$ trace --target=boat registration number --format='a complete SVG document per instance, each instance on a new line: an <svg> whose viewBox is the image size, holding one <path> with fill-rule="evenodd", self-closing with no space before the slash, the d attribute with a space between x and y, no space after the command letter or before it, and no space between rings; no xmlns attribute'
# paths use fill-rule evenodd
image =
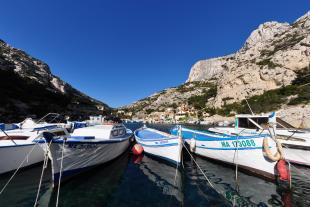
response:
<svg viewBox="0 0 310 207"><path fill-rule="evenodd" d="M246 139L248 140L243 140L227 141L222 141L221 143L222 147L226 148L231 147L240 148L255 147L256 145L255 141L252 139Z"/></svg>
<svg viewBox="0 0 310 207"><path fill-rule="evenodd" d="M67 148L78 149L92 149L97 148L96 144L68 144Z"/></svg>

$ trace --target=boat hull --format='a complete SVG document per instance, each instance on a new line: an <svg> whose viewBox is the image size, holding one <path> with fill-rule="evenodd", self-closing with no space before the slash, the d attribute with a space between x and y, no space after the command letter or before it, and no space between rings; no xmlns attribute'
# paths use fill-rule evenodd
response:
<svg viewBox="0 0 310 207"><path fill-rule="evenodd" d="M276 134L283 136L291 137L292 141L284 139L278 139L278 141L282 144L283 148L284 158L288 161L292 163L306 166L310 166L310 154L309 133L305 133L303 134L290 132L287 130L279 129L281 130L276 130ZM228 134L231 133L238 133L242 132L243 134L252 135L258 134L257 130L238 128L240 129L231 128L225 127L227 128L218 128L210 129L216 132L220 132ZM263 133L269 133L266 129ZM298 141L299 139L303 140L305 141Z"/></svg>
<svg viewBox="0 0 310 207"><path fill-rule="evenodd" d="M143 129L136 130L134 134L135 134L135 138L137 142L138 143L142 145L143 147L144 152L150 155L158 157L169 162L173 164L179 165L181 161L182 143L180 139L178 137L174 136L152 129L147 128L145 129L141 128ZM146 135L148 136L143 136Z"/></svg>
<svg viewBox="0 0 310 207"><path fill-rule="evenodd" d="M127 137L126 139L108 140L97 142L66 142L64 146L63 157L63 166L62 170L61 181L69 180L68 179L89 169L108 162L114 159L124 153L129 146L129 140ZM59 183L60 173L60 169L62 157L62 142L52 142L50 148L50 152L49 156L52 161L53 180L55 186Z"/></svg>
<svg viewBox="0 0 310 207"><path fill-rule="evenodd" d="M297 148L294 146L289 145L285 144L283 144L283 148L284 156L286 159L288 161L295 164L303 165L309 167L310 167L310 148L304 149L300 148L302 149Z"/></svg>
<svg viewBox="0 0 310 207"><path fill-rule="evenodd" d="M198 155L216 160L233 165L238 165L239 167L252 172L256 175L270 179L275 179L275 168L276 162L273 162L266 157L265 158L263 147L263 136L227 136L229 135L222 136L218 134L207 133L189 129L184 128L182 131L182 136L185 141L191 146L195 146L194 148L192 147L192 152ZM268 136L270 149L274 154L276 151L276 144ZM176 133L174 130L172 133Z"/></svg>
<svg viewBox="0 0 310 207"><path fill-rule="evenodd" d="M158 147L147 144L142 144L142 142L139 142L143 147L145 153L152 155L165 160L174 164L180 164L180 158L179 154L180 148L178 144L178 143L173 144L165 146Z"/></svg>
<svg viewBox="0 0 310 207"><path fill-rule="evenodd" d="M0 149L0 174L6 173L17 169L23 161L29 152L32 150L32 151L21 167L26 167L43 161L44 157L44 152L42 148L37 144L36 147L34 143L29 143L27 144L22 144L6 146L1 146Z"/></svg>
<svg viewBox="0 0 310 207"><path fill-rule="evenodd" d="M238 165L239 167L251 172L257 175L273 180L275 177L275 168L276 162L272 162L263 156L263 150L261 147L256 149L238 149L240 150L232 149L210 149L215 145L219 145L219 143L213 142L215 143L197 142L197 146L194 153L198 155L216 160L226 163L234 165ZM207 145L212 147L208 149L201 147L202 145L206 146Z"/></svg>

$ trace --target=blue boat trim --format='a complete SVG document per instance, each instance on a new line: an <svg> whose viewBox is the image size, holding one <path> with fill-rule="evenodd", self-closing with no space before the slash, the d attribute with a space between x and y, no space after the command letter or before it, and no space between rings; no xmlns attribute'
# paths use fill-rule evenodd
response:
<svg viewBox="0 0 310 207"><path fill-rule="evenodd" d="M262 135L244 136L238 136L234 135L230 136L226 135L220 135L209 133L211 135L208 135L208 132L201 132L194 130L186 129L186 131L182 131L182 138L185 139L190 139L194 138L195 140L202 141L225 141L236 140L255 139L261 139L267 137L268 137L268 135L262 134ZM172 130L171 133L176 133L175 130ZM219 137L210 136L212 135L216 135Z"/></svg>
<svg viewBox="0 0 310 207"><path fill-rule="evenodd" d="M139 130L139 129L135 131L134 134L136 138L144 142L162 141L167 140L176 140L179 138L177 137L168 137L171 135L167 134L167 136L165 136L162 134L145 129Z"/></svg>
<svg viewBox="0 0 310 207"><path fill-rule="evenodd" d="M263 147L259 147L243 148L216 148L210 147L200 146L196 146L196 148L199 148L213 150L252 150L263 149Z"/></svg>
<svg viewBox="0 0 310 207"><path fill-rule="evenodd" d="M85 140L89 139L87 140L91 139L95 139L95 136L72 136L69 138L80 139L87 139Z"/></svg>
<svg viewBox="0 0 310 207"><path fill-rule="evenodd" d="M34 128L33 131L38 131L42 130L53 129L59 127L56 125L49 125L51 126L46 126Z"/></svg>
<svg viewBox="0 0 310 207"><path fill-rule="evenodd" d="M140 142L137 142L143 146L150 147L165 147L176 146L179 144L177 143L172 143L164 144L152 145L144 144Z"/></svg>
<svg viewBox="0 0 310 207"><path fill-rule="evenodd" d="M159 141L172 140L176 140L179 138L165 138L151 139L144 139L139 137L135 135L136 139L138 139L144 142L150 142Z"/></svg>

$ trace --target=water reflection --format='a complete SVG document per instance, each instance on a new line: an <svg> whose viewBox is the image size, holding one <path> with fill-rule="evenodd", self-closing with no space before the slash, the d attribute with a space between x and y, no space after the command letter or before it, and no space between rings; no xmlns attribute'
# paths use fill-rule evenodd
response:
<svg viewBox="0 0 310 207"><path fill-rule="evenodd" d="M215 186L218 192L234 206L310 206L310 169L305 167L296 166L292 165L292 190L288 191L280 188L274 183L246 174L242 172L238 172L238 184L235 180L235 171L233 168L216 163L204 158L197 156L196 161L202 168ZM190 188L190 185L196 185L198 191L200 195L203 195L206 200L213 200L216 195L210 196L211 189L205 190L208 185L203 176L196 166L185 152L184 169L186 178L190 180L190 184L185 184L185 189L186 201L188 201L190 197L190 192L186 189ZM159 125L153 124L149 126L164 131L168 132L174 125ZM189 126L189 127L201 130L206 130L209 126Z"/></svg>
<svg viewBox="0 0 310 207"><path fill-rule="evenodd" d="M310 206L310 168L294 165L291 167L292 171L292 188L293 188L290 196L292 201L293 206Z"/></svg>
<svg viewBox="0 0 310 207"><path fill-rule="evenodd" d="M191 207L200 206L261 206L310 206L310 169L298 166L292 166L292 179L293 189L291 193L280 190L274 183L240 172L238 174L238 187L235 183L235 169L197 156L196 160L215 186L217 191L210 186L188 155L184 151L184 168L177 169L167 163L148 156L136 160L130 153L126 153L110 163L83 174L61 185L60 196L60 206L88 206L95 207L99 206L116 207L156 206L160 207L171 206L187 206ZM34 205L35 198L38 187L42 164L20 171L0 197L0 206L10 207L19 206L26 207ZM49 165L45 172L41 190L39 206L55 206L56 191L51 188L51 169ZM168 132L172 125L152 125L152 127ZM0 175L0 188L8 180L11 174ZM133 125L129 127L134 130L141 125Z"/></svg>
<svg viewBox="0 0 310 207"><path fill-rule="evenodd" d="M150 156L145 155L142 160L139 166L145 176L151 181L160 189L163 194L167 195L172 196L180 202L180 204L184 204L183 203L184 196L182 188L182 175L179 169L173 166L171 166L154 158L148 157Z"/></svg>
<svg viewBox="0 0 310 207"><path fill-rule="evenodd" d="M40 178L42 168L42 164L33 166L30 168L19 171L7 187L3 193L0 197L0 206L33 206L34 204ZM41 192L46 192L51 185L51 171L50 166L46 170L46 174L42 181ZM0 187L2 188L9 179L13 173L9 173L4 175L0 175Z"/></svg>
<svg viewBox="0 0 310 207"><path fill-rule="evenodd" d="M238 184L235 180L235 171L228 167L222 166L218 164L207 161L200 157L196 157L196 161L201 167L214 185L218 192L224 196L233 206L268 206L269 203L273 203L273 206L281 206L281 198L277 191L277 187L275 184L256 177L250 176L241 172L238 173ZM203 175L191 161L185 162L187 171L190 172L189 177L193 176L197 176L197 183L204 179Z"/></svg>
<svg viewBox="0 0 310 207"><path fill-rule="evenodd" d="M118 187L125 170L128 163L128 153L124 153L123 155L116 159L106 165L95 168L92 170L80 175L69 181L61 185L60 195L59 202L59 206L64 206L68 207L73 206L105 206L109 202L109 198ZM49 191L50 194L51 192L49 206L55 206L57 193L55 189L54 191ZM42 203L46 203L46 198L49 195L44 195L43 198L44 199Z"/></svg>

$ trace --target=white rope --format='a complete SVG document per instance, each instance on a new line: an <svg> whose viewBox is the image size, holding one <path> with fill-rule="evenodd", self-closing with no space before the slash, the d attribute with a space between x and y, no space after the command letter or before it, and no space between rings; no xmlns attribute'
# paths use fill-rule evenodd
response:
<svg viewBox="0 0 310 207"><path fill-rule="evenodd" d="M42 182L44 173L44 171L46 168L48 160L48 156L45 155L44 162L43 160L43 165L40 179L38 188L36 198L34 205L34 207L38 206L37 205L38 200L40 192Z"/></svg>
<svg viewBox="0 0 310 207"><path fill-rule="evenodd" d="M235 179L238 185L238 170L239 166L238 163L238 159L239 145L238 146L239 136L246 130L244 129L240 131L237 135L236 149L235 152L237 152L237 163L235 163L235 154L233 160L233 161L235 164Z"/></svg>
<svg viewBox="0 0 310 207"><path fill-rule="evenodd" d="M186 150L190 156L191 158L199 169L203 175L204 177L210 185L217 193L221 195L227 200L230 202L232 202L228 200L225 195L225 192L223 192L217 189L212 183L202 169L196 161L190 152L185 145L183 141L182 143L183 145Z"/></svg>
<svg viewBox="0 0 310 207"><path fill-rule="evenodd" d="M44 140L46 145L46 149L47 148L44 156L45 156L44 158L42 170L40 179L38 188L35 202L34 207L38 206L37 205L37 204L39 197L41 187L43 178L44 172L47 167L48 161L48 155L49 149L51 142L48 144L47 145L45 138Z"/></svg>
<svg viewBox="0 0 310 207"><path fill-rule="evenodd" d="M307 175L295 166L291 164L291 162L285 159L285 161L289 163L289 168L294 168L296 171L299 171L297 172L305 176L306 177L310 176L308 175ZM290 148L282 144L282 147L288 149ZM291 173L291 169L290 170L290 175Z"/></svg>
<svg viewBox="0 0 310 207"><path fill-rule="evenodd" d="M212 188L213 188L217 191L211 182L203 171L199 165L195 160L194 158L185 145L183 141L182 143L183 145L186 150L194 162L201 172Z"/></svg>
<svg viewBox="0 0 310 207"><path fill-rule="evenodd" d="M17 173L21 167L22 167L24 163L28 158L28 157L32 152L37 145L38 143L36 142L35 144L25 157L23 161L20 163L19 167L18 167L10 178L4 186L0 192L0 196L2 194L8 185Z"/></svg>
<svg viewBox="0 0 310 207"><path fill-rule="evenodd" d="M56 207L58 207L59 199L60 188L61 182L62 173L63 165L64 149L65 142L65 138L63 138L62 152L61 161L60 172L58 184L57 196L56 203Z"/></svg>
<svg viewBox="0 0 310 207"><path fill-rule="evenodd" d="M239 145L238 143L239 139L239 134L237 137L236 148L235 152L236 154L235 153L233 161L235 164L235 179L238 185L238 159ZM235 155L237 154L237 162L235 162L235 158L236 156Z"/></svg>

